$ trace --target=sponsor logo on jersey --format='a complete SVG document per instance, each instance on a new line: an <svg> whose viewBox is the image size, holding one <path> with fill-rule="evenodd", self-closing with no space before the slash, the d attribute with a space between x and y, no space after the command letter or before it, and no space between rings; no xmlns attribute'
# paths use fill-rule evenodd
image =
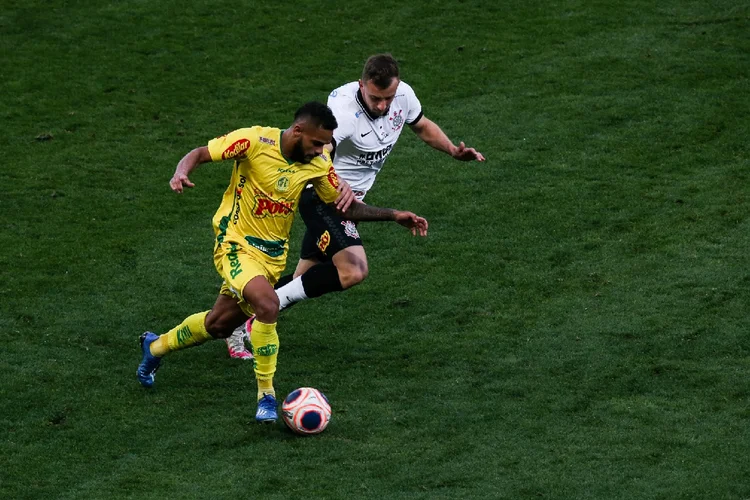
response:
<svg viewBox="0 0 750 500"><path fill-rule="evenodd" d="M286 177L282 177L277 180L276 185L276 190L279 192L286 192L289 188L289 179Z"/></svg>
<svg viewBox="0 0 750 500"><path fill-rule="evenodd" d="M293 169L285 168L278 168L277 171L279 173L288 173L293 174L297 173L297 170Z"/></svg>
<svg viewBox="0 0 750 500"><path fill-rule="evenodd" d="M275 146L276 145L276 141L273 139L265 137L259 137L259 141L266 144L273 146Z"/></svg>
<svg viewBox="0 0 750 500"><path fill-rule="evenodd" d="M244 189L247 180L245 176L240 175L238 184L235 190L235 206L233 215L232 220L233 224L237 224L239 218L240 212L240 201L242 198L242 193Z"/></svg>
<svg viewBox="0 0 750 500"><path fill-rule="evenodd" d="M317 242L317 245L321 252L325 253L325 252L329 245L331 240L330 235L330 233L326 230L320 237Z"/></svg>
<svg viewBox="0 0 750 500"><path fill-rule="evenodd" d="M340 222L344 227L345 234L350 237L354 239L358 239L360 237L356 226L352 221L347 220Z"/></svg>
<svg viewBox="0 0 750 500"><path fill-rule="evenodd" d="M327 178L331 186L335 187L333 188L338 188L339 184L339 179L333 167L331 166L328 171Z"/></svg>
<svg viewBox="0 0 750 500"><path fill-rule="evenodd" d="M257 218L264 218L268 216L275 217L287 217L294 213L294 201L280 200L275 200L261 194L255 196L255 205L253 209L253 216Z"/></svg>
<svg viewBox="0 0 750 500"><path fill-rule="evenodd" d="M253 247L263 252L272 257L278 257L284 254L286 250L286 240L266 240L248 235L245 236L245 241Z"/></svg>
<svg viewBox="0 0 750 500"><path fill-rule="evenodd" d="M225 150L222 155L222 159L225 160L243 156L245 152L249 149L250 145L250 140L243 138L235 142L226 149Z"/></svg>
<svg viewBox="0 0 750 500"><path fill-rule="evenodd" d="M393 144L387 146L387 147L375 152L360 153L360 154L357 160L357 165L371 166L375 163L384 161L393 148Z"/></svg>

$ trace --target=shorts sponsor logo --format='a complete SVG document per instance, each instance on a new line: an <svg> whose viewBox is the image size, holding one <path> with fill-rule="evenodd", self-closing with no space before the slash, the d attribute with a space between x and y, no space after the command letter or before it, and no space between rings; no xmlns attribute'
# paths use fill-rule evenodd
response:
<svg viewBox="0 0 750 500"><path fill-rule="evenodd" d="M260 195L255 198L255 206L253 210L253 216L257 218L263 218L268 216L277 217L277 216L286 217L294 213L294 201L280 200L274 200L264 196Z"/></svg>
<svg viewBox="0 0 750 500"><path fill-rule="evenodd" d="M339 180L337 175L333 167L331 166L328 171L327 178L331 186L335 188L338 188L339 184Z"/></svg>
<svg viewBox="0 0 750 500"><path fill-rule="evenodd" d="M286 177L282 177L277 180L276 185L276 190L279 192L286 192L289 188L289 179Z"/></svg>
<svg viewBox="0 0 750 500"><path fill-rule="evenodd" d="M266 144L273 146L275 146L276 145L276 141L273 139L265 137L259 137L259 141Z"/></svg>
<svg viewBox="0 0 750 500"><path fill-rule="evenodd" d="M232 243L230 251L227 256L230 266L230 274L231 278L235 278L242 273L241 264L238 257L237 252L238 248L236 243Z"/></svg>
<svg viewBox="0 0 750 500"><path fill-rule="evenodd" d="M321 252L325 253L325 252L329 245L331 240L330 233L326 230L320 237L317 242L317 245Z"/></svg>
<svg viewBox="0 0 750 500"><path fill-rule="evenodd" d="M250 145L250 141L244 138L235 142L231 145L224 151L222 155L222 159L225 160L243 156L245 152L249 149Z"/></svg>
<svg viewBox="0 0 750 500"><path fill-rule="evenodd" d="M351 221L348 220L340 222L344 227L345 234L350 237L356 239L360 238L356 225Z"/></svg>

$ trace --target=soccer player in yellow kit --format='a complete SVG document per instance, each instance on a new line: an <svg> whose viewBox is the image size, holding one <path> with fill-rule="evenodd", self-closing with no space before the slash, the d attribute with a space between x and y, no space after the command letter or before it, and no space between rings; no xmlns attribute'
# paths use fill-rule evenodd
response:
<svg viewBox="0 0 750 500"><path fill-rule="evenodd" d="M162 357L166 354L215 339L226 338L252 314L256 317L250 340L255 353L254 367L258 388L257 421L270 422L277 420L275 391L273 385L279 342L276 326L280 303L273 287L285 267L290 230L297 205L304 189L310 183L320 199L346 213L350 220L392 220L410 229L413 234L427 235L427 221L410 212L380 208L352 202L353 195L348 185L339 182L329 157L324 154L324 145L330 143L337 123L332 111L323 103L311 102L299 108L290 127L284 130L258 126L240 129L210 141L207 146L196 148L182 158L170 182L173 191L181 193L184 187L194 187L188 176L202 163L230 160L234 162L231 180L213 220L215 235L214 264L223 282L218 298L211 309L190 316L161 336L148 331L140 336L142 359L137 370L137 378L144 387L151 387Z"/></svg>

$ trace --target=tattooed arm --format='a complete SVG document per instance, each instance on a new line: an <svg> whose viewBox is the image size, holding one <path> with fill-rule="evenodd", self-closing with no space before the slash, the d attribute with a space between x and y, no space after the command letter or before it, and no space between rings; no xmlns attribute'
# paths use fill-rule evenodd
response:
<svg viewBox="0 0 750 500"><path fill-rule="evenodd" d="M348 219L354 221L391 221L395 220L395 210L387 208L382 208L369 205L360 202L356 202L351 204L347 211L341 214Z"/></svg>
<svg viewBox="0 0 750 500"><path fill-rule="evenodd" d="M403 226L411 230L413 235L426 236L427 234L428 224L426 220L411 212L385 208L376 207L359 202L351 203L345 214L340 212L341 215L352 221L394 221Z"/></svg>

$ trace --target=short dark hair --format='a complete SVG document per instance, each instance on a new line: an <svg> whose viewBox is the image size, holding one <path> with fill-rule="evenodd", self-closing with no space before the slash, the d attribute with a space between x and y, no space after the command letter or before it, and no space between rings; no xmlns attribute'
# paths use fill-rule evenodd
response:
<svg viewBox="0 0 750 500"><path fill-rule="evenodd" d="M365 64L362 75L362 81L372 81L379 89L385 89L391 85L393 78L399 78L399 69L397 61L391 54L386 53L384 54L377 54L369 57Z"/></svg>
<svg viewBox="0 0 750 500"><path fill-rule="evenodd" d="M295 113L294 118L294 122L308 121L326 130L334 130L337 128L338 124L334 115L330 108L325 104L315 101L311 101L301 106Z"/></svg>

